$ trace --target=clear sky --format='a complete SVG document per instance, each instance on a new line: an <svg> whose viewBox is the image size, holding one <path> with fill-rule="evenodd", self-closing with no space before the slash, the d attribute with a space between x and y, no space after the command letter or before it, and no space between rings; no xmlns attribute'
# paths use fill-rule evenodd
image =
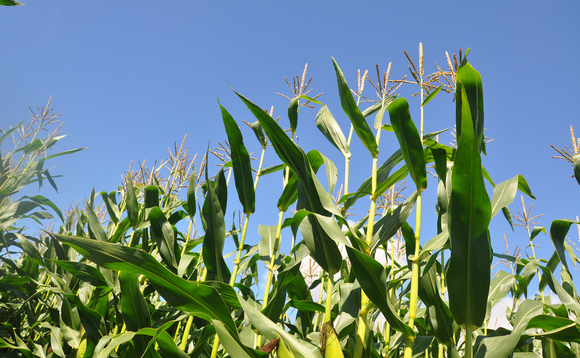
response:
<svg viewBox="0 0 580 358"><path fill-rule="evenodd" d="M580 77L577 60L580 56L580 3L576 1L547 2L381 1L221 1L67 1L23 0L26 6L0 8L0 46L4 58L0 70L0 128L5 129L28 116L28 107L41 106L53 95L52 107L63 116L67 138L60 143L59 150L87 146L86 150L53 162L52 175L65 175L57 181L61 193L43 189L42 193L63 208L88 196L93 187L98 192L115 190L130 162L162 160L167 157L167 149L186 134L191 153L201 153L226 139L217 97L238 122L255 120L228 85L266 109L273 105L285 128L287 101L274 92L290 93L283 78L301 74L305 63L309 63L308 76L313 76L312 94L324 92L322 98L347 133L348 120L341 110L331 56L339 62L351 87L355 87L357 69L368 69L372 75L377 61L383 70L392 62L392 79L408 73L404 49L416 60L419 42L423 42L427 72L435 70L434 63L445 66L445 53L471 48L469 60L483 77L487 136L494 139L483 162L497 184L518 174L525 176L538 200L531 213L546 215L538 220L547 230L552 220L580 216L580 186L569 176L574 173L568 163L550 158L556 153L548 145L571 146L569 127L574 124L578 137L580 132L576 90ZM304 109L300 114L298 130L299 144L306 150L317 148L334 160L342 174L343 161L339 152L329 145L313 124L317 109ZM450 95L440 94L426 109L426 132L453 127L455 106ZM258 189L257 196L266 200L258 206L255 223L276 224L276 197L281 193L279 177L273 177ZM520 227L513 233L499 215L491 223L492 244L496 252L504 252L503 232L512 246L526 246L528 234ZM353 189L370 174L371 157L362 145L354 144ZM396 147L395 135L382 136L380 161L386 159ZM435 180L430 179L424 216L434 218ZM260 152L250 129L241 125L249 151ZM545 257L554 250L547 235L537 238ZM409 97L410 88L402 92L411 104L413 117L418 120L418 98ZM434 234L434 220L425 224L424 241ZM271 148L266 155L267 164L278 164ZM522 209L518 196L511 213ZM367 84L367 96L374 97L371 86ZM452 139L448 133L441 140L446 144ZM256 229L250 244L258 241ZM210 158L214 171L217 158ZM578 239L574 227L570 237Z"/></svg>

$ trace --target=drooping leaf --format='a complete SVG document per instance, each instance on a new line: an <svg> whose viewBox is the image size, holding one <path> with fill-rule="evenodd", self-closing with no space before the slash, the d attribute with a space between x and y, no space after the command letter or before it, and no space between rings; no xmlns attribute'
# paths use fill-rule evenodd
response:
<svg viewBox="0 0 580 358"><path fill-rule="evenodd" d="M565 255L565 250L564 245L566 236L571 225L579 222L565 219L560 220L554 220L551 225L550 230L550 237L555 248L559 258L565 268L570 272Z"/></svg>
<svg viewBox="0 0 580 358"><path fill-rule="evenodd" d="M307 341L298 338L288 333L261 313L252 303L240 298L240 302L245 313L252 324L262 335L268 339L272 340L277 338L276 334L283 340L285 344L292 352L296 358L322 358L319 348Z"/></svg>
<svg viewBox="0 0 580 358"><path fill-rule="evenodd" d="M59 260L53 261L60 267L61 267L79 279L83 281L87 282L96 287L100 287L104 288L108 287L107 283L102 273L96 268L80 262Z"/></svg>
<svg viewBox="0 0 580 358"><path fill-rule="evenodd" d="M452 342L453 338L453 318L448 306L441 297L437 282L439 278L437 274L438 267L434 260L427 260L427 262L432 262L433 264L425 266L419 282L419 297L425 304L428 308L428 318L430 323L433 328L433 333L440 343L446 344Z"/></svg>
<svg viewBox="0 0 580 358"><path fill-rule="evenodd" d="M308 248L313 259L320 265L322 269L332 274L333 274L339 271L342 264L342 257L337 244L326 232L322 227L314 215L307 215L304 220L300 220L299 227L305 243Z"/></svg>
<svg viewBox="0 0 580 358"><path fill-rule="evenodd" d="M387 297L387 282L385 269L381 264L369 256L357 250L353 249L347 247L347 252L353 268L355 275L363 290L374 304L378 307L392 327L403 334L404 337L411 338L415 336L413 329L404 323L397 315L395 310Z"/></svg>
<svg viewBox="0 0 580 358"><path fill-rule="evenodd" d="M258 351L245 346L238 340L240 339L235 339L231 334L225 327L221 321L217 320L213 320L214 325L217 333L220 339L220 343L224 346L225 350L233 357L248 358L265 358L269 355L265 352Z"/></svg>
<svg viewBox="0 0 580 358"><path fill-rule="evenodd" d="M336 73L341 103L343 109L352 123L355 131L358 136L374 158L378 156L379 149L374 136L363 114L358 107L347 83L343 73L334 58L332 58L333 63Z"/></svg>
<svg viewBox="0 0 580 358"><path fill-rule="evenodd" d="M327 214L330 212L340 215L329 194L316 185L317 179L313 172L312 168L304 151L289 138L278 124L266 113L258 106L239 93L235 92L238 96L246 105L258 120L271 141L274 148L279 157L294 173L304 188L308 204L307 209L314 212L322 214Z"/></svg>
<svg viewBox="0 0 580 358"><path fill-rule="evenodd" d="M413 209L419 193L416 191L408 197L403 203L396 208L392 214L384 216L375 223L373 236L371 243L371 252L373 252L380 246L396 234L397 231L406 221Z"/></svg>
<svg viewBox="0 0 580 358"><path fill-rule="evenodd" d="M374 194L376 198L387 190L395 183L405 178L408 173L407 165L404 165L391 175L390 172L399 163L404 159L401 149L397 149L383 164L381 164L377 170L377 183L378 183L376 192ZM344 206L345 210L350 207L361 197L370 194L372 185L371 181L372 177L369 177L361 184L356 193L350 193L348 199L347 197ZM445 131L445 130L425 134L422 139L426 142L428 140Z"/></svg>
<svg viewBox="0 0 580 358"><path fill-rule="evenodd" d="M257 121L253 123L252 122L251 127L253 131L261 145L264 151L267 147L268 141L267 143L267 138L261 125L259 121Z"/></svg>
<svg viewBox="0 0 580 358"><path fill-rule="evenodd" d="M150 280L161 295L169 304L175 307L195 314L209 321L213 319L221 320L231 334L237 334L237 330L229 311L221 295L212 287L195 282L187 281L175 275L165 268L153 257L144 251L120 245L72 236L53 234L56 239L72 247L85 257L101 266L112 270L136 272L144 275Z"/></svg>
<svg viewBox="0 0 580 358"><path fill-rule="evenodd" d="M327 106L323 106L317 114L315 119L315 123L318 128L327 139L333 145L346 157L350 157L350 149L345 137L340 127L328 108Z"/></svg>
<svg viewBox="0 0 580 358"><path fill-rule="evenodd" d="M259 248L260 258L269 268L271 265L271 261L274 260L275 264L272 268L277 269L281 263L279 259L280 241L281 238L277 237L277 225L265 225L259 224L258 232L261 237Z"/></svg>
<svg viewBox="0 0 580 358"><path fill-rule="evenodd" d="M255 210L255 196L252 172L250 157L244 143L242 134L238 126L233 118L225 108L220 104L223 120L231 150L231 157L234 173L234 177L239 199L243 207L244 213L248 215L252 214Z"/></svg>
<svg viewBox="0 0 580 358"><path fill-rule="evenodd" d="M481 168L481 160L479 148L479 140L473 130L469 104L466 91L462 90L462 113L458 116L462 121L463 129L458 140L458 146L452 174L452 181L449 210L449 230L451 242L451 254L449 266L447 273L450 309L457 323L462 326L476 329L482 325L485 318L490 278L490 250L488 228L491 218L491 203L486 191Z"/></svg>
<svg viewBox="0 0 580 358"><path fill-rule="evenodd" d="M526 300L522 302L515 315L514 321L514 328L510 334L504 336L492 337L485 337L477 342L474 348L474 358L486 358L490 357L499 358L508 358L513 352L521 338L530 320L542 312L542 306L541 302L530 300Z"/></svg>
<svg viewBox="0 0 580 358"><path fill-rule="evenodd" d="M118 205L116 203L116 194L115 192L107 193L106 191L102 191L100 194L104 203L105 203L107 210L107 212L110 218L115 224L119 223L120 218L120 214Z"/></svg>
<svg viewBox="0 0 580 358"><path fill-rule="evenodd" d="M13 6L24 5L24 4L19 2L15 0L0 0L0 5L9 6Z"/></svg>
<svg viewBox="0 0 580 358"><path fill-rule="evenodd" d="M163 260L173 274L177 272L178 263L180 254L180 250L177 244L173 229L162 210L158 207L153 207L149 214L149 220L151 224L151 236L155 241Z"/></svg>
<svg viewBox="0 0 580 358"><path fill-rule="evenodd" d="M418 131L411 117L408 102L403 98L398 98L389 105L388 109L391 122L401 148L403 156L409 170L411 176L419 192L423 190L427 187L426 166L422 142Z"/></svg>

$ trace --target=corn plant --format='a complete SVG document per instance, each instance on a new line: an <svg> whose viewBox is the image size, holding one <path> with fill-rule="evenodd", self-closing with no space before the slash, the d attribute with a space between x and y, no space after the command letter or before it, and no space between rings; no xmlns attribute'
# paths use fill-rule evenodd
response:
<svg viewBox="0 0 580 358"><path fill-rule="evenodd" d="M533 240L547 229L535 225L523 202L523 220L533 255L513 255L494 252L489 242L501 234L490 232L489 224L500 212L513 225L509 207L518 193L536 199L522 174L496 185L482 163L481 154L486 152L482 77L462 54L446 57L448 69L425 74L423 50L420 45L418 66L406 53L414 81L390 78L391 64L374 82L360 72L356 91L351 89L337 60L332 59L344 118L351 122L348 136L331 110L318 96L308 97L306 74L295 78L288 106L289 135L269 113L239 92L233 92L255 118L248 133L261 153L257 166L250 156L252 148L234 116L219 102L227 140L220 155L224 166L211 174L209 149L198 166L181 143L165 162L128 171L117 191L110 192L92 193L83 206L63 215L63 225L37 240L4 241L4 249L17 257L3 257L0 298L2 322L0 354L33 357L355 357L574 357L580 355L580 305L567 260L579 261L565 236L576 221L565 219L553 221L548 231L556 251L547 261L536 256ZM422 133L429 103L441 92L453 93L457 117L445 124L456 127L456 147L438 142L441 131ZM314 124L345 159L345 172L339 176L337 165L317 149L306 151L296 143L299 122L307 106L317 108ZM261 223L253 233L249 221L260 219L256 209L263 180L275 180L276 172L281 178L276 225ZM373 162L363 183L350 183L351 141L360 139ZM426 194L437 198L437 235L424 238L422 200ZM490 323L491 309L504 299L514 303L505 315L512 328L494 328ZM411 102L396 93L401 86L418 86L420 120L416 123L410 116ZM374 86L378 99L371 104L363 94L366 79ZM399 149L385 156L380 150L382 141L397 141ZM264 155L273 151L278 164L264 168ZM353 209L364 207L366 215L354 222ZM511 270L493 269L493 260L502 260ZM401 196L402 186L412 187L412 194ZM235 251L225 252L226 242L234 242ZM14 215L2 209L1 218ZM570 157L577 170L576 153ZM541 297L527 297L539 290ZM435 180L427 180L432 168ZM551 303L555 294L561 303ZM11 229L2 228L5 238Z"/></svg>

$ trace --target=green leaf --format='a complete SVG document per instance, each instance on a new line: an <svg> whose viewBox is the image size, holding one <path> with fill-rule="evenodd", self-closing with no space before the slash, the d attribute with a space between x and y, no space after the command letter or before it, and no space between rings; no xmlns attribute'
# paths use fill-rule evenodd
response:
<svg viewBox="0 0 580 358"><path fill-rule="evenodd" d="M187 281L175 275L165 268L153 257L144 251L115 244L77 237L57 234L51 234L58 240L70 246L90 260L108 269L133 272L145 275L150 280L161 295L170 305L188 312L194 313L200 317L209 321L213 319L221 320L231 334L237 334L237 330L226 305L220 294L212 287L196 282Z"/></svg>
<svg viewBox="0 0 580 358"><path fill-rule="evenodd" d="M96 239L105 242L109 240L100 222L88 201L86 203L86 213L88 218L89 228L90 231Z"/></svg>
<svg viewBox="0 0 580 358"><path fill-rule="evenodd" d="M13 6L24 5L24 4L19 2L15 0L0 0L0 5L9 6Z"/></svg>
<svg viewBox="0 0 580 358"><path fill-rule="evenodd" d="M555 248L559 258L565 268L570 272L566 259L565 254L565 250L564 245L566 236L571 225L574 224L578 224L579 222L571 220L563 219L561 220L554 220L551 225L550 230L550 237Z"/></svg>
<svg viewBox="0 0 580 358"><path fill-rule="evenodd" d="M190 175L187 192L187 209L188 215L192 218L195 216L196 212L197 203L196 202L196 187L195 168Z"/></svg>
<svg viewBox="0 0 580 358"><path fill-rule="evenodd" d="M403 98L398 98L389 105L388 109L392 125L398 140L404 158L412 178L416 185L418 191L420 192L427 187L426 165L421 138L415 125L411 119L408 102Z"/></svg>
<svg viewBox="0 0 580 358"><path fill-rule="evenodd" d="M347 247L347 252L352 265L352 269L363 290L372 302L378 307L392 327L403 334L404 337L411 338L415 336L413 329L404 323L398 316L387 296L387 280L385 268L378 262L369 256L357 250Z"/></svg>
<svg viewBox="0 0 580 358"><path fill-rule="evenodd" d="M377 170L377 181L378 185L374 196L378 197L387 190L395 183L405 178L408 173L408 170L405 164L394 173L390 175L391 170L404 159L401 149L397 149ZM344 209L345 210L350 207L361 197L370 194L372 184L370 176L361 184L356 193L350 193L345 202ZM426 143L426 141L445 131L445 130L424 134L423 139ZM343 202L342 198L339 202Z"/></svg>
<svg viewBox="0 0 580 358"><path fill-rule="evenodd" d="M241 304L244 312L254 327L265 337L270 340L276 339L278 334L285 344L292 352L296 358L322 358L319 348L307 341L302 340L288 333L261 313L254 305L253 303L247 301L242 298L238 298Z"/></svg>
<svg viewBox="0 0 580 358"><path fill-rule="evenodd" d="M107 212L110 218L113 223L118 224L120 219L120 214L118 205L116 203L116 192L108 193L106 191L102 191L100 194L104 203L105 203L107 210Z"/></svg>
<svg viewBox="0 0 580 358"><path fill-rule="evenodd" d="M293 138L295 134L297 129L298 116L299 98L292 98L290 101L288 109L288 115L290 123L291 133L292 131L292 136Z"/></svg>
<svg viewBox="0 0 580 358"><path fill-rule="evenodd" d="M244 144L242 134L238 126L233 118L224 107L220 104L223 120L231 150L231 158L233 166L235 183L239 199L243 207L244 213L248 215L252 214L255 210L255 196L252 172L250 157Z"/></svg>
<svg viewBox="0 0 580 358"><path fill-rule="evenodd" d="M434 98L439 93L443 86L444 85L441 85L437 88L427 96L424 100L422 104L422 108L423 107Z"/></svg>
<svg viewBox="0 0 580 358"><path fill-rule="evenodd" d="M58 215L60 219L64 222L64 217L61 211L56 204L55 205L52 201L41 195L36 195L31 197L27 196L23 196L22 199L29 199L34 202L42 206L47 206L51 208Z"/></svg>
<svg viewBox="0 0 580 358"><path fill-rule="evenodd" d="M548 337L548 338L560 341L580 343L580 325L574 321L570 319L562 317L557 317L546 315L539 315L532 318L527 325L527 329L535 328L538 329L542 329L544 332L533 334L535 336Z"/></svg>
<svg viewBox="0 0 580 358"><path fill-rule="evenodd" d="M271 141L274 148L279 157L294 173L302 185L306 193L307 202L306 209L318 213L327 215L330 212L340 215L329 194L324 191L318 182L306 155L303 150L290 139L279 125L265 112L258 106L240 94L234 91L238 96L246 105L258 120Z"/></svg>
<svg viewBox="0 0 580 358"><path fill-rule="evenodd" d="M533 240L540 232L544 232L544 234L547 234L545 228L543 227L535 226L532 230L531 234L530 235L530 240Z"/></svg>
<svg viewBox="0 0 580 358"><path fill-rule="evenodd" d="M162 210L158 207L153 207L149 214L149 220L151 224L151 236L155 241L163 260L173 274L177 272L180 250L177 244L172 226L171 226Z"/></svg>
<svg viewBox="0 0 580 358"><path fill-rule="evenodd" d="M259 244L259 248L260 258L266 265L266 266L270 267L272 259L275 262L274 269L276 269L281 265L280 256L279 258L280 250L280 242L281 238L276 237L277 229L277 225L265 225L259 224L258 232L261 237Z"/></svg>
<svg viewBox="0 0 580 358"><path fill-rule="evenodd" d="M318 221L316 216L312 215L306 215L304 220L298 219L302 213L293 219L293 223L298 220L300 231L305 243L309 250L312 257L321 267L325 271L333 274L339 271L342 264L342 257L336 242L326 233Z"/></svg>
<svg viewBox="0 0 580 358"><path fill-rule="evenodd" d="M261 125L259 121L255 121L257 122L252 123L251 127L255 134L262 147L264 151L267 147L267 138Z"/></svg>
<svg viewBox="0 0 580 358"><path fill-rule="evenodd" d="M319 111L315 119L315 123L318 128L331 144L335 146L339 150L340 150L344 157L350 157L350 151L349 146L343 133L340 127L328 108L327 106L323 106Z"/></svg>
<svg viewBox="0 0 580 358"><path fill-rule="evenodd" d="M379 150L374 136L365 118L356 103L344 76L342 71L338 65L334 58L332 59L336 74L341 102L342 108L352 122L355 131L358 136L374 158L378 157Z"/></svg>
<svg viewBox="0 0 580 358"><path fill-rule="evenodd" d="M449 210L449 228L451 243L451 254L448 272L448 281L450 309L457 323L464 327L470 327L473 331L482 325L486 314L487 300L489 288L491 257L488 228L491 218L491 204L485 188L481 166L481 160L478 146L479 140L473 131L469 105L466 92L462 90L462 112L461 116L463 127L459 140L452 175L452 181Z"/></svg>
<svg viewBox="0 0 580 358"><path fill-rule="evenodd" d="M145 187L144 196L144 200L145 208L159 207L160 206L159 201L159 191L157 187L157 186L152 185L150 186Z"/></svg>
<svg viewBox="0 0 580 358"><path fill-rule="evenodd" d="M427 318L433 328L433 333L440 343L446 344L453 341L454 322L449 308L441 297L438 285L439 277L437 273L438 267L433 255L425 261L433 264L425 264L419 283L419 298L426 304L428 313Z"/></svg>
<svg viewBox="0 0 580 358"><path fill-rule="evenodd" d="M532 193L527 182L525 178L520 174L519 176L518 174L518 190L519 190L528 196L535 200L536 198Z"/></svg>
<svg viewBox="0 0 580 358"><path fill-rule="evenodd" d="M225 222L221 204L217 194L209 179L208 168L206 164L205 174L207 186L206 197L203 206L202 213L207 226L204 238L202 252L203 256L203 260L207 270L207 280L214 280L224 282L229 282L231 274L227 266L223 257L223 252L225 241Z"/></svg>
<svg viewBox="0 0 580 358"><path fill-rule="evenodd" d="M138 202L132 182L131 176L128 176L126 186L126 199L127 215L129 218L132 227L136 227L139 223L139 206Z"/></svg>
<svg viewBox="0 0 580 358"><path fill-rule="evenodd" d="M491 309L495 304L505 297L510 291L514 285L514 275L506 272L500 269L494 276L494 277L490 284L490 289L488 297L489 308Z"/></svg>
<svg viewBox="0 0 580 358"><path fill-rule="evenodd" d="M303 94L298 98L307 100L307 102L312 102L318 104L322 106L324 106L325 105L321 102L308 96Z"/></svg>
<svg viewBox="0 0 580 358"><path fill-rule="evenodd" d="M121 310L124 323L128 331L137 331L142 328L151 327L151 318L148 305L140 289L138 279L138 273L127 271L123 271L118 274L121 291ZM136 354L141 355L147 351L147 345L150 339L145 339L145 337L135 337L134 341L136 350Z"/></svg>
<svg viewBox="0 0 580 358"><path fill-rule="evenodd" d="M542 306L541 302L530 300L526 300L522 302L515 315L513 331L508 335L496 337L485 337L477 342L474 348L474 358L485 358L489 357L498 358L506 358L511 355L519 342L528 324L532 318L542 313Z"/></svg>
<svg viewBox="0 0 580 358"><path fill-rule="evenodd" d="M471 124L479 152L483 151L485 154L484 129L484 120L483 89L481 75L464 58L457 71L456 84L456 126L457 138L460 138L464 125L466 125L462 122L463 106L464 99L469 105L469 109L471 120Z"/></svg>
<svg viewBox="0 0 580 358"><path fill-rule="evenodd" d="M257 357L265 358L269 355L265 352L258 351L245 346L238 339L234 339L221 322L217 320L212 320L221 343L230 356L238 358L249 358Z"/></svg>
<svg viewBox="0 0 580 358"><path fill-rule="evenodd" d="M517 192L518 186L518 176L517 176L496 185L493 191L492 199L491 204L492 212L491 217L493 218L502 208L506 207L512 203L515 198Z"/></svg>
<svg viewBox="0 0 580 358"><path fill-rule="evenodd" d="M82 281L87 282L96 287L107 288L108 286L106 281L103 275L97 268L93 267L80 262L59 260L54 260L55 263Z"/></svg>
<svg viewBox="0 0 580 358"><path fill-rule="evenodd" d="M173 339L166 331L177 321L169 321L157 328L143 328L136 332L136 335L143 335L153 337L149 341L147 349L151 348L155 342L163 351L167 357L182 358L186 358L190 357L187 354L177 347Z"/></svg>
<svg viewBox="0 0 580 358"><path fill-rule="evenodd" d="M135 332L126 332L111 336L106 336L102 337L95 348L93 356L97 358L106 358L110 356L111 352L117 348L122 344L132 340L135 336Z"/></svg>
<svg viewBox="0 0 580 358"><path fill-rule="evenodd" d="M371 243L371 252L373 252L380 246L396 234L397 231L406 221L413 209L419 193L416 191L408 197L402 204L397 207L391 215L384 216L375 223L373 236Z"/></svg>

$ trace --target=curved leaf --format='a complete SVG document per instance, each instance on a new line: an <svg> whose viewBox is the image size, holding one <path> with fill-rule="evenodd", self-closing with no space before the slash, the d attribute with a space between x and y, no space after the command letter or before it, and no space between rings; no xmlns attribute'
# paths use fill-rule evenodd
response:
<svg viewBox="0 0 580 358"><path fill-rule="evenodd" d="M350 157L350 149L345 137L340 127L328 108L327 106L323 106L317 114L315 119L315 123L318 128L327 139L333 145L346 157Z"/></svg>
<svg viewBox="0 0 580 358"><path fill-rule="evenodd" d="M341 102L342 108L352 122L355 131L358 136L374 158L378 157L379 149L376 140L365 118L356 103L344 76L342 71L338 65L334 58L332 59L336 74Z"/></svg>
<svg viewBox="0 0 580 358"><path fill-rule="evenodd" d="M255 211L255 196L252 172L250 157L244 144L242 134L238 126L235 121L226 109L220 104L223 120L231 150L231 157L234 173L234 177L239 199L243 207L244 213L248 215Z"/></svg>
<svg viewBox="0 0 580 358"><path fill-rule="evenodd" d="M403 334L407 339L415 336L413 329L404 323L398 316L387 296L387 281L385 268L378 262L369 256L359 251L347 247L347 252L353 268L355 275L363 290L374 304L378 307L392 327Z"/></svg>
<svg viewBox="0 0 580 358"><path fill-rule="evenodd" d="M309 342L300 339L288 333L261 313L252 303L240 298L239 300L245 313L252 324L263 336L271 340L276 339L278 334L287 347L294 353L295 357L310 358L323 358L319 348Z"/></svg>
<svg viewBox="0 0 580 358"><path fill-rule="evenodd" d="M209 321L213 319L221 320L232 335L237 333L237 329L232 319L229 311L223 299L216 289L199 283L187 281L175 275L165 268L152 256L141 250L115 244L77 237L57 234L51 234L58 240L70 246L90 260L106 268L113 270L136 272L145 275L154 285L161 295L170 305L188 312L194 313L200 317Z"/></svg>
<svg viewBox="0 0 580 358"><path fill-rule="evenodd" d="M403 224L407 220L413 209L419 193L416 191L411 195L400 205L395 209L392 215L383 217L376 222L374 227L374 231L371 243L371 252L373 252L381 245L391 238Z"/></svg>
<svg viewBox="0 0 580 358"><path fill-rule="evenodd" d="M175 235L172 227L162 210L158 207L153 207L149 214L149 220L151 224L151 236L155 241L163 260L168 267L173 273L177 272L180 250L176 242Z"/></svg>
<svg viewBox="0 0 580 358"><path fill-rule="evenodd" d="M403 98L399 98L392 102L387 108L389 112L391 122L401 148L403 156L413 180L419 192L423 191L427 187L426 166L425 158L421 138L417 129L411 118L408 102Z"/></svg>
<svg viewBox="0 0 580 358"><path fill-rule="evenodd" d="M564 219L560 220L554 220L551 225L550 230L550 237L556 250L558 256L564 267L570 272L566 259L565 254L565 250L564 245L566 236L571 225L577 223L575 224L579 224L579 222L571 220Z"/></svg>
<svg viewBox="0 0 580 358"><path fill-rule="evenodd" d="M290 123L291 133L292 131L292 136L293 138L295 134L297 129L298 116L299 98L292 98L289 103L288 111L288 115Z"/></svg>

